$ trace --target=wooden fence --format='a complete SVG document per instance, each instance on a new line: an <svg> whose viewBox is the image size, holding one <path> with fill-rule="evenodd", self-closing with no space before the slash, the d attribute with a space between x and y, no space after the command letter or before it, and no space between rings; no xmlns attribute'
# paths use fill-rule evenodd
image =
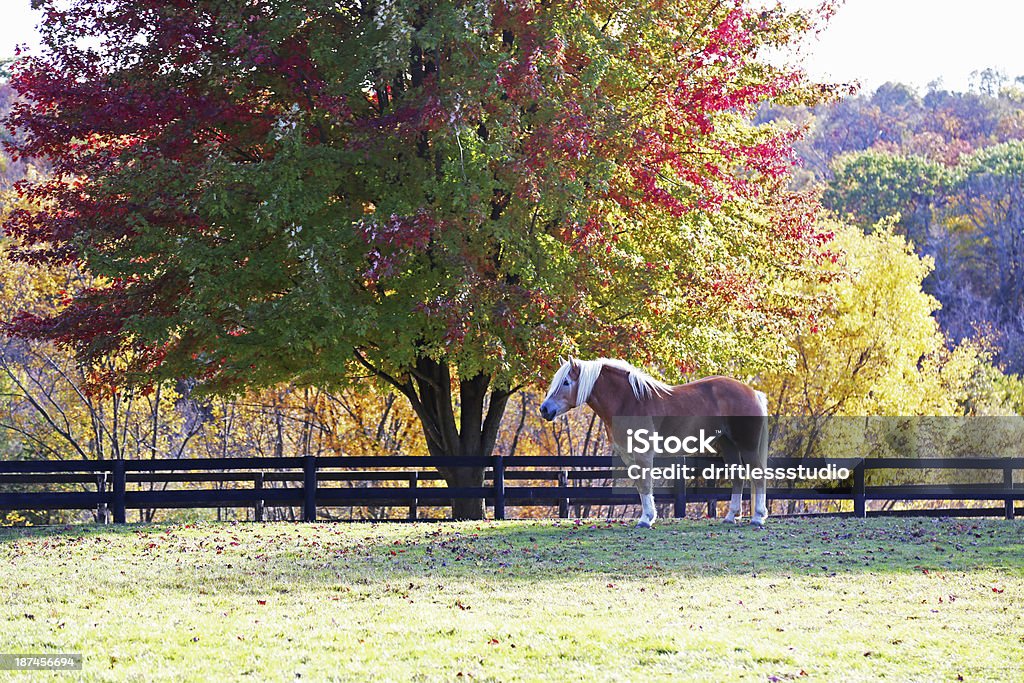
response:
<svg viewBox="0 0 1024 683"><path fill-rule="evenodd" d="M504 519L509 506L557 506L560 517L567 517L573 504L614 505L638 503L637 495L626 487L606 484L623 470L613 457L526 456L479 458L434 458L417 456L309 457L122 460L102 461L0 461L0 510L98 510L102 520L110 513L114 523L124 523L128 509L191 508L252 508L255 520L262 520L266 506L300 507L304 521L316 521L318 507L393 506L408 508L408 519L418 519L420 506L450 506L453 499L484 498L495 519ZM1014 472L1024 469L1024 458L973 458L770 459L769 467L824 467L830 464L851 470L850 479L827 486L810 486L803 482L768 488L768 500L852 501L853 516L866 517L869 501L995 501L1000 507L958 507L887 512L891 514L982 516L1000 515L1013 520L1017 501L1024 500L1024 486L1014 484ZM729 499L731 489L704 482L700 485L680 479L672 487L655 490L656 503L671 504L676 518L685 516L687 503L707 503L708 516L715 516L718 502ZM923 472L927 471L988 472L991 483L924 483L866 486L867 473L874 471ZM439 486L437 467L488 467L484 486L461 488ZM41 485L79 485L82 491L26 491ZM169 485L214 483L231 487L169 489ZM721 464L721 460L687 458L687 465Z"/></svg>

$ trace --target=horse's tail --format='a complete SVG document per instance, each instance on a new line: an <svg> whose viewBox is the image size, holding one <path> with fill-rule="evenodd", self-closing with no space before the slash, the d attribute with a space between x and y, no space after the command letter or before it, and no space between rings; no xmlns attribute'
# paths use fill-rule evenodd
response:
<svg viewBox="0 0 1024 683"><path fill-rule="evenodd" d="M768 396L763 392L759 391L755 391L756 398L761 408L764 419L762 423L758 447L758 458L760 467L767 467L769 439L769 431L768 418L769 414L768 405Z"/></svg>
<svg viewBox="0 0 1024 683"><path fill-rule="evenodd" d="M767 395L763 392L754 390L758 403L762 410L762 415L766 417L769 415L768 408L768 399Z"/></svg>

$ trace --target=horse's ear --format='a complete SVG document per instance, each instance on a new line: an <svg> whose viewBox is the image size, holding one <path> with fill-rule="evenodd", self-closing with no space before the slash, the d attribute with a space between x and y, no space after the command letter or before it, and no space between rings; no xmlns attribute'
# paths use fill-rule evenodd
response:
<svg viewBox="0 0 1024 683"><path fill-rule="evenodd" d="M558 357L560 367L565 365L569 361L561 356Z"/></svg>

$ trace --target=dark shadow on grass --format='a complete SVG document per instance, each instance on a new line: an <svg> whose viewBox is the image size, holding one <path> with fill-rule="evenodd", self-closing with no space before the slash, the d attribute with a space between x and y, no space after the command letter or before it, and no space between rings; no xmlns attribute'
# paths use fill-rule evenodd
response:
<svg viewBox="0 0 1024 683"><path fill-rule="evenodd" d="M715 521L694 521L659 523L654 530L635 530L632 522L545 522L512 526L490 523L463 528L440 542L412 544L409 552L423 553L426 566L467 574L498 569L511 576L562 575L566 572L620 576L699 575L829 575L845 572L917 572L923 569L961 571L994 568L1024 572L1024 524L999 520L940 520L924 519L854 520L850 519L777 521L762 529L746 525L734 526Z"/></svg>
<svg viewBox="0 0 1024 683"><path fill-rule="evenodd" d="M314 583L341 585L460 578L499 578L514 582L549 581L598 575L611 581L639 578L655 582L666 577L719 576L769 576L787 578L872 572L885 573L934 571L965 572L991 568L1024 575L1024 523L1019 521L908 518L900 519L870 519L776 520L763 529L708 520L659 522L653 530L634 530L632 521L561 520L400 525L386 524L241 524L78 526L0 530L0 544L20 543L19 551L74 552L77 547L88 548L87 554L124 553L126 560L146 559L154 564L188 562L222 587L235 590ZM180 577L154 571L149 588L179 588Z"/></svg>

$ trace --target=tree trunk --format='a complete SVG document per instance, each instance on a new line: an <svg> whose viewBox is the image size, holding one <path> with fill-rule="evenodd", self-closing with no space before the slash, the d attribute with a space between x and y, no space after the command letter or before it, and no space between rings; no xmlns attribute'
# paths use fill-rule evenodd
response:
<svg viewBox="0 0 1024 683"><path fill-rule="evenodd" d="M440 418L449 414L451 418L447 423L447 443L441 449L431 445L430 433L424 427L431 454L440 457L451 455L467 457L490 457L494 449L498 428L511 392L495 390L488 393L491 377L481 374L459 380L459 419L456 427L455 412L451 406L451 391L443 391L442 408L435 417ZM438 467L449 488L472 487L483 487L485 478L486 467ZM486 518L485 500L481 498L455 498L452 507L452 518L459 520L477 520ZM450 384L450 375L447 367L443 367L439 376Z"/></svg>
<svg viewBox="0 0 1024 683"><path fill-rule="evenodd" d="M484 374L453 380L449 364L424 357L418 358L413 371L403 378L397 378L381 370L357 352L356 357L367 368L399 389L406 397L419 418L430 456L438 458L455 456L464 457L490 457L493 452L500 422L512 390L490 388L491 377ZM486 467L450 467L438 466L438 470L450 488L484 486ZM455 500L452 507L452 517L456 519L473 520L484 519L486 515L485 500L481 497ZM452 395L456 384L459 392L459 401L455 402Z"/></svg>
<svg viewBox="0 0 1024 683"><path fill-rule="evenodd" d="M448 488L467 487L479 487L484 485L485 475L485 468L452 468L444 475ZM453 500L452 511L452 518L458 520L478 520L486 518L485 498L460 498Z"/></svg>

